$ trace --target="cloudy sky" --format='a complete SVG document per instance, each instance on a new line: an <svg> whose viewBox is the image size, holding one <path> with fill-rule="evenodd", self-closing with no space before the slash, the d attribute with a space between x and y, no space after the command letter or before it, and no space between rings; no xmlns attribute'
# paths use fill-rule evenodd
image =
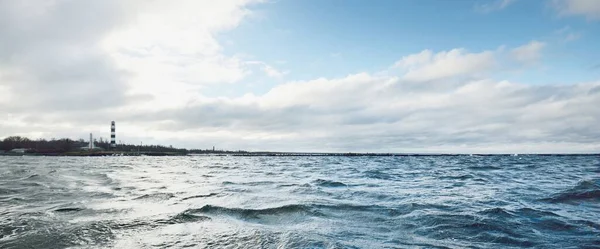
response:
<svg viewBox="0 0 600 249"><path fill-rule="evenodd" d="M0 0L0 137L19 135L35 138L86 138L91 131L98 137L109 138L111 120L117 121L117 139L129 143L152 143L184 147L290 151L375 152L460 152L465 153L600 152L600 0L473 0L449 1L431 0L381 1L343 0L151 0Z"/></svg>

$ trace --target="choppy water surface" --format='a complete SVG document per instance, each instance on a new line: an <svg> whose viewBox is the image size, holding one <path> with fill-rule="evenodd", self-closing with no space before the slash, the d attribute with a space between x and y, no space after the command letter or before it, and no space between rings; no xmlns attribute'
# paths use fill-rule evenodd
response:
<svg viewBox="0 0 600 249"><path fill-rule="evenodd" d="M473 157L465 156L405 157L114 157L92 158L56 157L0 157L0 248L224 248L508 248L515 247L560 248L600 248L600 162L597 156L501 156Z"/></svg>

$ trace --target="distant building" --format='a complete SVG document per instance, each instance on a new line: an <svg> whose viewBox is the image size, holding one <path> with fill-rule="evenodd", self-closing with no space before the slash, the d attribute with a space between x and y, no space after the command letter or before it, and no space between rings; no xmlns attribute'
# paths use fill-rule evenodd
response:
<svg viewBox="0 0 600 249"><path fill-rule="evenodd" d="M88 147L89 150L93 150L95 146L93 140L93 136L91 132L90 135Z"/></svg>
<svg viewBox="0 0 600 249"><path fill-rule="evenodd" d="M87 146L82 147L79 149L84 150L90 150L88 151L97 150L103 150L103 148L95 146L95 145L93 141L93 136L91 132L90 134L90 139Z"/></svg>
<svg viewBox="0 0 600 249"><path fill-rule="evenodd" d="M22 154L27 152L29 150L22 148L15 148L17 149L13 149L9 152L14 153L18 153Z"/></svg>

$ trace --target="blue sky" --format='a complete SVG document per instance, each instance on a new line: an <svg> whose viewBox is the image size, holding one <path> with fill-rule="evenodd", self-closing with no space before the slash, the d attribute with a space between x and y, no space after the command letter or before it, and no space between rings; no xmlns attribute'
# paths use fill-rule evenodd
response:
<svg viewBox="0 0 600 249"><path fill-rule="evenodd" d="M108 138L111 120L117 123L117 139L127 143L166 144L180 147L294 151L375 152L525 153L599 152L600 146L600 58L600 0L319 0L155 0L122 0L58 1L21 0L0 2L0 93L0 138L16 135L38 138L67 137L86 138L90 132Z"/></svg>
<svg viewBox="0 0 600 249"><path fill-rule="evenodd" d="M385 0L375 2L360 0L334 0L330 1L310 0L299 1L281 0L251 7L256 13L236 29L220 35L220 39L233 42L224 44L225 52L231 54L243 53L275 65L284 61L279 67L289 70L288 78L307 79L319 77L339 77L363 71L374 72L392 64L404 55L427 49L442 51L458 48L464 48L473 52L496 49L502 46L515 47L533 40L541 41L547 44L543 62L524 70L517 69L496 74L494 78L537 84L552 83L570 83L594 80L600 75L599 70L591 69L600 62L600 47L596 44L600 39L599 23L580 16L558 16L550 1L513 1L502 9L483 11L484 5L492 5L499 1L470 0L448 1L432 1L410 0L403 1ZM256 89L260 92L268 89ZM572 33L572 40L567 40Z"/></svg>

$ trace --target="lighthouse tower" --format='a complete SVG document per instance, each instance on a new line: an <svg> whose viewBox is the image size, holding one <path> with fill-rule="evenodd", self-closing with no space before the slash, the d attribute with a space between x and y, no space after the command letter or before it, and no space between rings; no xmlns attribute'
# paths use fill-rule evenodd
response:
<svg viewBox="0 0 600 249"><path fill-rule="evenodd" d="M112 121L111 124L111 137L110 148L112 149L116 148L116 138L115 125L115 121Z"/></svg>

